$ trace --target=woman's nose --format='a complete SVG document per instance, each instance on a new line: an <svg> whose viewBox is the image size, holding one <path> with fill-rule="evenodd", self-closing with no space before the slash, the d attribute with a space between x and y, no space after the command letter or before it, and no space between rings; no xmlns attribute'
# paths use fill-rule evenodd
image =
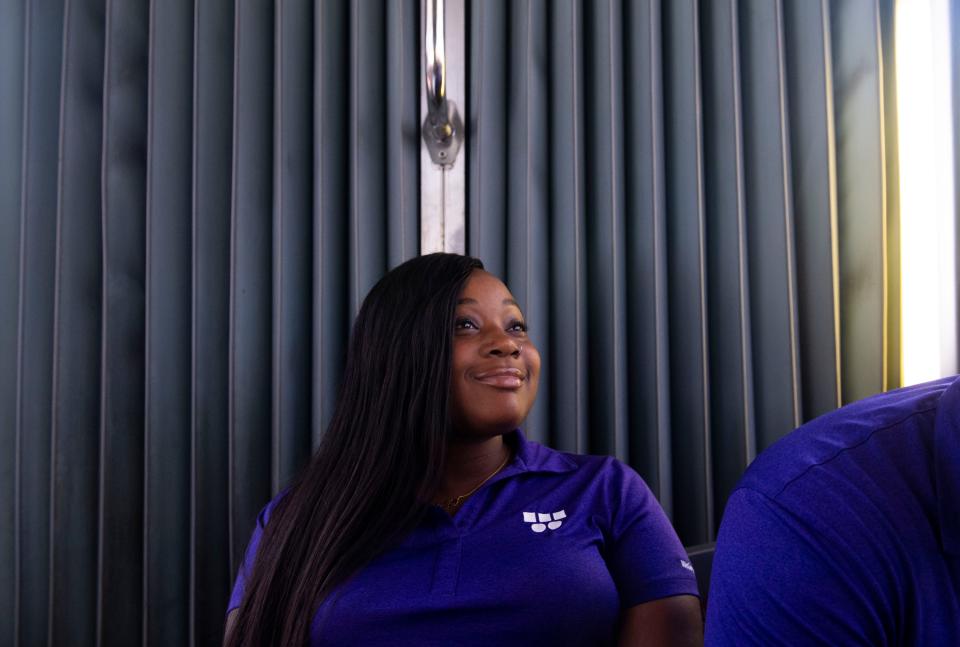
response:
<svg viewBox="0 0 960 647"><path fill-rule="evenodd" d="M488 355L499 357L504 357L511 355L518 358L522 349L522 345L512 338L504 334L500 334L499 336L491 340L487 350Z"/></svg>

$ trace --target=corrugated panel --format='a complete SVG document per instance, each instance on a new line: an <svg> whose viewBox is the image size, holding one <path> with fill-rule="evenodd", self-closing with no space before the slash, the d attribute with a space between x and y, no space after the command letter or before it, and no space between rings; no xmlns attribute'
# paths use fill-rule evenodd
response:
<svg viewBox="0 0 960 647"><path fill-rule="evenodd" d="M897 91L897 80L894 39L896 2L881 0L877 3L879 12L880 62L882 84L881 90L883 113L882 129L885 179L884 186L885 231L887 244L885 249L887 273L885 279L886 317L887 333L885 339L886 369L885 388L892 389L900 386L902 373L901 284L899 269L901 265L900 245L900 201ZM960 102L955 97L953 103L955 116ZM955 57L951 67L956 75L957 65ZM951 11L956 12L957 3L951 2ZM960 147L954 146L955 156L960 155ZM952 41L954 49L958 39L954 37ZM955 26L952 31L955 36L959 33ZM953 86L955 93L958 82L954 81Z"/></svg>
<svg viewBox="0 0 960 647"><path fill-rule="evenodd" d="M193 56L191 125L192 129L191 176L190 381L190 452L190 589L188 598L193 644L200 645L215 643L222 633L222 599L228 596L233 568L228 549L230 533L228 510L228 354L229 288L232 120L223 116L231 114L233 87L234 6L230 0L213 0L194 4L192 52ZM164 632L164 617L154 618L160 608L147 603L147 634ZM147 563L152 570L164 567L159 554L155 563Z"/></svg>
<svg viewBox="0 0 960 647"><path fill-rule="evenodd" d="M0 539L0 641L4 644L210 644L220 642L225 600L257 511L305 460L331 414L352 315L365 291L388 268L419 252L419 161L418 4L330 3L241 1L154 3L148 6L109 1L3 3L2 24L15 37L3 39L1 137L24 145L5 147L0 172L4 198L0 216L0 343L4 344L0 408L14 450L0 467L0 501L10 518Z"/></svg>
<svg viewBox="0 0 960 647"><path fill-rule="evenodd" d="M539 346L550 347L550 337L547 298L549 290L549 275L547 250L548 222L548 150L547 123L543 116L547 109L547 76L537 73L537 67L547 56L547 3L543 1L509 3L510 47L509 68L516 72L510 75L507 89L508 97L506 152L508 162L506 228L513 234L505 238L507 246L503 274L519 303L523 304L525 317L535 333L535 341ZM550 392L545 388L540 394L527 422L530 437L544 443L550 439ZM542 371L550 371L550 360L548 355L543 359Z"/></svg>
<svg viewBox="0 0 960 647"><path fill-rule="evenodd" d="M273 268L274 272L273 299L273 440L272 491L276 491L294 475L310 452L310 355L301 351L311 346L312 286L312 149L313 9L308 3L278 2L276 12L274 141Z"/></svg>
<svg viewBox="0 0 960 647"><path fill-rule="evenodd" d="M793 209L796 240L797 299L802 387L801 408L807 419L837 408L840 403L840 336L838 242L837 235L836 149L834 113L830 18L828 0L814 2L791 0L783 4L787 55L791 166L793 181Z"/></svg>
<svg viewBox="0 0 960 647"><path fill-rule="evenodd" d="M351 80L348 85L350 98L348 115L350 186L349 216L350 284L349 302L352 315L356 314L365 295L387 268L387 248L384 227L386 212L386 171L384 163L386 150L384 117L386 93L384 64L386 60L386 28L384 12L378 0L359 0L351 4L350 19L350 63Z"/></svg>
<svg viewBox="0 0 960 647"><path fill-rule="evenodd" d="M747 216L747 262L749 273L751 328L756 427L758 450L762 450L802 421L796 289L796 254L787 108L782 11L780 0L745 0L740 6L744 165L744 204Z"/></svg>
<svg viewBox="0 0 960 647"><path fill-rule="evenodd" d="M117 0L107 0L103 114L101 225L103 229L102 270L102 332L100 397L98 574L97 583L97 645L131 645L140 638L142 610L143 526L144 386L163 384L156 374L145 375L145 266L146 147L149 14L145 5ZM150 249L149 256L170 265L172 277L180 267L176 257ZM170 339L160 356L175 359L181 346ZM170 563L165 572L179 572L177 561ZM167 481L173 491L181 479ZM71 432L68 421L62 427L65 436ZM167 325L159 329L173 332L178 328ZM184 211L170 210L174 218Z"/></svg>
<svg viewBox="0 0 960 647"><path fill-rule="evenodd" d="M549 312L552 320L543 332L532 315L534 339L542 338L546 398L528 423L531 435L566 449L614 454L630 461L651 484L687 544L712 541L727 495L755 454L803 421L838 406L849 394L895 384L896 372L885 358L895 349L882 315L896 306L889 288L896 275L882 241L895 235L876 207L889 195L880 173L859 181L864 169L890 167L882 151L896 130L880 109L892 86L876 62L891 52L892 24L888 18L876 30L845 36L858 16L890 15L892 2L871 0L841 3L782 1L570 2L549 3L543 23L537 2L473 3L470 23L469 249L505 278L530 312ZM549 262L549 292L530 282L542 268L540 254ZM546 146L549 180L544 189L538 160ZM852 75L853 65L866 61L867 80ZM836 92L837 78L858 89ZM496 45L496 34L510 34L503 48ZM866 165L853 160L853 150L867 157ZM865 284L853 280L859 262ZM540 192L550 207L544 220Z"/></svg>
<svg viewBox="0 0 960 647"><path fill-rule="evenodd" d="M94 644L97 629L98 539L101 405L103 284L102 171L105 27L105 0L67 0L65 7L59 152L54 329L53 334L52 434L50 559L48 575L50 584L49 639L52 643Z"/></svg>
<svg viewBox="0 0 960 647"><path fill-rule="evenodd" d="M887 388L888 322L887 285L890 279L888 275L887 240L883 70L880 43L879 0L835 1L831 5L831 43L833 62L834 112L836 138L840 309L841 335L841 393L843 402L854 401Z"/></svg>
<svg viewBox="0 0 960 647"><path fill-rule="evenodd" d="M505 0L491 0L482 2L471 2L468 23L470 32L467 125L468 150L467 199L467 252L482 259L488 271L499 276L506 276L506 216L508 209L508 172L512 162L507 153L510 80L509 48L504 46L511 34L509 16L511 4Z"/></svg>
<svg viewBox="0 0 960 647"><path fill-rule="evenodd" d="M349 273L348 223L346 217L350 196L349 181L349 138L345 135L350 106L349 83L349 4L340 2L325 2L318 5L315 12L315 34L323 34L323 38L315 38L314 61L314 217L313 362L312 374L313 392L313 445L317 444L333 413L339 377L345 358L349 327L349 286L345 278Z"/></svg>
<svg viewBox="0 0 960 647"><path fill-rule="evenodd" d="M16 499L13 503L16 533L15 596L15 643L30 645L48 643L51 471L51 403L57 208L60 99L64 3L29 2L26 7L24 72L23 159L20 220L20 253L16 403Z"/></svg>
<svg viewBox="0 0 960 647"><path fill-rule="evenodd" d="M954 178L954 206L956 217L956 222L960 222L960 110L956 109L960 106L960 3L950 3L951 53L951 69L953 113ZM956 330L958 355L956 364L960 365L960 329ZM956 249L960 249L960 227L955 227ZM960 276L960 255L956 256L957 276ZM958 283L958 302L960 302L960 283ZM884 25L889 26L889 15ZM887 112L888 119L892 113ZM894 99L893 105L897 105Z"/></svg>
<svg viewBox="0 0 960 647"><path fill-rule="evenodd" d="M669 330L667 292L666 245L667 217L665 179L663 92L663 39L661 31L662 10L660 2L627 3L624 8L624 32L630 36L624 39L624 114L634 116L623 123L624 149L626 291L627 295L627 362L630 378L626 386L628 412L631 432L628 436L630 462L646 480L669 514L673 509L669 384Z"/></svg>
<svg viewBox="0 0 960 647"><path fill-rule="evenodd" d="M562 355L567 358L563 366L545 373L540 388L551 395L553 404L548 421L553 446L567 451L582 452L587 451L588 407L587 381L589 368L587 337L588 311L585 261L586 255L586 161L584 131L584 91L582 9L579 3L569 0L548 5L549 21L550 76L553 80L551 99L548 103L550 198L550 248L549 313L550 344L538 343L545 362ZM471 152L483 146L492 153L498 143L485 137L471 146ZM469 223L472 227L479 219L478 210L482 203L472 201ZM480 171L478 159L471 162L473 171ZM470 195L485 193L474 185ZM493 162L487 162L489 168L497 168ZM535 329L536 333L547 327L542 325Z"/></svg>
<svg viewBox="0 0 960 647"><path fill-rule="evenodd" d="M689 544L709 541L713 525L712 480L710 476L710 434L707 329L706 240L702 127L701 52L699 29L699 3L694 0L682 0L664 5L664 81L667 237L667 267L670 345L671 446L674 465L683 467L673 470L673 522L682 539Z"/></svg>
<svg viewBox="0 0 960 647"><path fill-rule="evenodd" d="M589 421L588 452L614 455L626 461L628 448L628 435L626 377L626 308L625 207L622 85L623 65L622 51L623 35L619 17L620 3L604 1L585 4L583 8L584 64L584 127L586 166L590 171L586 179L586 238L587 246L586 271L589 282L587 320L589 335L588 369L591 377L587 385L589 403ZM559 356L552 370L566 370Z"/></svg>
<svg viewBox="0 0 960 647"><path fill-rule="evenodd" d="M728 495L756 453L756 423L754 389L753 351L747 247L747 208L745 190L744 128L741 63L742 55L738 1L710 2L703 5L703 48L712 54L703 65L705 182L707 231L709 326L709 352L711 391L710 412L713 438L714 510L722 510Z"/></svg>
<svg viewBox="0 0 960 647"><path fill-rule="evenodd" d="M136 628L149 644L188 644L190 635L191 423L191 267L192 247L191 206L193 129L190 116L193 99L193 9L188 1L152 3L149 28L149 107L146 138L147 160L146 171L147 193L145 213L132 212L131 217L144 217L146 262L145 275L146 331L144 342L146 383L143 392L144 457L143 468L143 585L139 597L144 608Z"/></svg>
<svg viewBox="0 0 960 647"><path fill-rule="evenodd" d="M25 38L23 29L25 6L21 3L0 1L0 59L10 62L0 67L0 141L5 143L0 149L0 443L7 448L16 448L17 321L20 274L20 216L22 173L21 157L24 121L23 110ZM0 574L0 641L12 640L16 630L17 605L16 600L17 558L15 506L5 504L15 501L17 493L17 452L7 449L0 458Z"/></svg>
<svg viewBox="0 0 960 647"><path fill-rule="evenodd" d="M235 10L233 120L233 159L230 260L229 357L229 459L230 553L231 565L239 564L245 547L247 535L264 501L271 494L271 409L272 289L273 275L272 262L273 148L274 16L269 2L258 0L238 0Z"/></svg>
<svg viewBox="0 0 960 647"><path fill-rule="evenodd" d="M389 198L386 207L387 254L388 266L392 268L419 253L420 232L419 219L419 169L420 159L417 146L412 145L421 123L419 108L422 89L419 82L420 67L422 62L420 41L418 37L420 26L419 2L415 0L386 2L386 61L391 61L386 74L385 132L386 148L384 163L386 174L386 194Z"/></svg>

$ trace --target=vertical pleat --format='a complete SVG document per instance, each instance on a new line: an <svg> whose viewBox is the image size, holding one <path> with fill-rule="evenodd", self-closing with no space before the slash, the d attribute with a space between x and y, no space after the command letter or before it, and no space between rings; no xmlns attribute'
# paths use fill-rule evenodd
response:
<svg viewBox="0 0 960 647"><path fill-rule="evenodd" d="M588 269L590 300L588 323L591 345L589 352L591 452L610 454L626 460L628 451L627 437L626 364L624 350L626 342L625 316L624 187L622 113L622 60L621 3L616 0L591 3L584 7L585 87L585 111L586 163L591 175L586 187Z"/></svg>
<svg viewBox="0 0 960 647"><path fill-rule="evenodd" d="M236 5L234 50L233 159L231 226L229 399L231 541L230 545L231 565L238 566L256 516L271 493L271 445L269 432L271 421L271 391L272 231L270 215L272 209L273 57L274 18L273 3L265 0L240 0Z"/></svg>
<svg viewBox="0 0 960 647"><path fill-rule="evenodd" d="M349 121L350 153L350 203L349 216L350 290L349 299L351 317L356 315L365 295L387 269L386 208L385 126L384 121L386 96L384 82L386 77L385 20L382 1L374 0L351 0L350 35L350 68L351 72Z"/></svg>
<svg viewBox="0 0 960 647"><path fill-rule="evenodd" d="M97 582L97 645L135 645L141 635L143 482L145 277L144 253L145 237L143 212L146 200L147 46L149 16L146 5L115 0L107 0L103 114L102 211L103 245L103 298L100 436L99 575Z"/></svg>
<svg viewBox="0 0 960 647"><path fill-rule="evenodd" d="M49 640L54 644L89 645L95 642L97 610L97 549L101 358L102 290L101 166L104 53L104 0L68 0L65 7L57 226L55 309L53 350L51 512Z"/></svg>
<svg viewBox="0 0 960 647"><path fill-rule="evenodd" d="M950 6L951 59L950 63L952 87L951 97L953 106L952 117L954 181L954 210L957 223L954 228L955 242L955 250L960 250L960 108L960 51L960 3L952 2ZM957 365L960 365L960 326L956 331ZM960 277L960 254L955 254L955 268L956 276ZM957 300L960 304L960 284L958 284ZM889 26L889 21L885 21L883 26ZM887 118L891 119L891 114L887 112ZM888 155L893 156L892 151L888 151ZM892 101L894 107L897 101ZM900 385L899 381L894 384ZM892 238L890 240L900 240Z"/></svg>
<svg viewBox="0 0 960 647"><path fill-rule="evenodd" d="M550 217L550 303L549 320L550 344L545 344L538 335L548 327L542 321L532 332L551 370L542 373L540 391L549 390L553 406L549 409L552 445L566 451L585 452L588 446L587 369L587 320L585 179L586 175L584 133L583 42L581 4L573 0L549 3L550 25L549 59L551 80L549 109ZM471 224L479 216L471 211ZM471 146L483 146L485 139Z"/></svg>
<svg viewBox="0 0 960 647"><path fill-rule="evenodd" d="M311 221L312 185L312 33L313 19L311 3L283 0L276 5L276 73L275 86L273 243L274 247L273 402L273 444L272 491L278 491L304 462L310 451L310 355L302 350L311 347L312 276Z"/></svg>
<svg viewBox="0 0 960 647"><path fill-rule="evenodd" d="M763 449L798 425L801 419L795 294L796 290L791 182L783 61L783 43L779 0L745 0L741 5L743 97L744 165L746 175L745 205L748 223L748 249L753 361L758 449Z"/></svg>
<svg viewBox="0 0 960 647"><path fill-rule="evenodd" d="M386 59L387 64L385 109L386 121L385 135L386 157L386 195L391 197L386 204L387 252L388 267L392 268L404 261L419 254L420 231L419 212L419 168L420 82L419 0L403 0L386 2Z"/></svg>
<svg viewBox="0 0 960 647"><path fill-rule="evenodd" d="M150 59L146 218L146 354L144 519L143 546L146 575L141 599L146 611L142 635L145 644L189 644L190 515L191 451L190 419L191 387L190 357L191 285L191 120L193 61L193 10L188 1L152 2L149 29Z"/></svg>
<svg viewBox="0 0 960 647"><path fill-rule="evenodd" d="M15 505L16 550L15 581L16 631L20 645L47 644L48 631L50 547L52 366L57 215L60 94L64 16L63 2L34 2L26 4L24 84L22 197L20 214L20 228L16 427L17 497Z"/></svg>
<svg viewBox="0 0 960 647"><path fill-rule="evenodd" d="M192 230L191 325L191 408L189 428L191 436L190 574L190 609L193 616L193 645L217 644L222 634L224 605L233 575L230 547L228 480L228 421L230 242L232 123L234 8L233 0L207 0L193 3L192 205L190 210ZM148 606L148 632L156 629Z"/></svg>
<svg viewBox="0 0 960 647"><path fill-rule="evenodd" d="M790 0L784 3L790 125L790 144L796 238L797 304L799 319L800 364L802 376L802 410L805 420L835 409L840 403L839 315L836 178L831 48L828 1L813 2Z"/></svg>
<svg viewBox="0 0 960 647"><path fill-rule="evenodd" d="M738 0L702 4L703 49L711 55L703 57L705 204L707 227L707 277L709 304L710 412L713 443L714 507L720 511L730 492L755 454L754 388L751 355L750 301L748 288L747 237L744 185L743 121Z"/></svg>
<svg viewBox="0 0 960 647"><path fill-rule="evenodd" d="M468 151L467 194L467 253L481 259L488 271L500 277L506 276L506 226L508 169L507 152L508 84L512 70L508 67L510 22L509 12L513 5L505 0L485 0L470 3L469 28L469 66L467 126Z"/></svg>
<svg viewBox="0 0 960 647"><path fill-rule="evenodd" d="M831 3L831 43L833 59L834 112L836 133L841 342L841 394L844 402L854 401L883 390L886 383L887 302L886 295L886 187L883 133L883 77L880 58L878 0L851 0Z"/></svg>
<svg viewBox="0 0 960 647"><path fill-rule="evenodd" d="M315 7L314 52L314 145L313 332L313 442L316 446L333 413L338 385L345 357L350 321L348 277L348 228L345 216L349 208L349 140L345 127L349 119L350 99L348 74L350 62L348 44L350 20L349 4L343 2L322 2Z"/></svg>
<svg viewBox="0 0 960 647"><path fill-rule="evenodd" d="M895 0L878 0L879 30L876 35L880 51L882 75L882 134L885 178L883 183L886 225L885 264L886 315L885 358L886 370L884 388L889 390L902 386L901 274L900 235L900 205L898 111L895 39L895 16L897 4ZM953 75L953 114L955 119L960 112L958 60L955 55L951 67ZM960 23L954 21L951 30L951 41L954 52L958 51L960 39ZM950 2L951 12L957 15L958 2ZM960 228L955 228L958 237L956 242L960 244ZM960 153L960 147L954 144L955 155ZM954 137L959 136L955 125L953 129ZM960 344L957 344L958 356L960 360ZM960 340L960 329L954 333ZM955 245L954 249L960 249L960 245ZM960 183L955 183L955 187L960 187ZM955 298L960 299L960 291Z"/></svg>
<svg viewBox="0 0 960 647"><path fill-rule="evenodd" d="M523 310L531 334L540 346L549 347L548 307L549 271L547 263L548 176L546 107L548 98L547 75L547 6L542 0L525 0L510 3L510 76L508 87L510 110L507 124L508 194L507 225L508 232L505 280ZM548 387L539 392L535 407L528 417L525 428L532 439L542 442L548 442L550 431L548 413L550 409L550 395ZM542 363L542 372L550 372L550 365L548 356Z"/></svg>
<svg viewBox="0 0 960 647"><path fill-rule="evenodd" d="M626 218L627 361L630 368L627 388L630 425L629 460L650 486L670 516L673 508L670 436L669 337L667 321L666 226L664 159L664 135L661 12L661 0L649 0L644 2L627 2L624 6L625 33L631 36L624 39L624 115L630 115L623 123Z"/></svg>
<svg viewBox="0 0 960 647"><path fill-rule="evenodd" d="M0 455L0 643L13 643L15 637L17 560L15 510L17 472L16 429L18 315L19 292L22 164L24 71L25 41L24 34L25 4L8 0L0 3L0 141L5 143L0 149L0 442L7 450Z"/></svg>
<svg viewBox="0 0 960 647"><path fill-rule="evenodd" d="M706 338L705 230L703 196L703 155L701 137L700 55L698 3L694 0L667 2L664 13L665 60L664 83L666 166L666 205L671 217L667 218L670 348L671 439L674 466L674 523L684 543L708 542L714 525L711 490L709 395Z"/></svg>
<svg viewBox="0 0 960 647"><path fill-rule="evenodd" d="M957 223L954 228L955 242L955 250L960 250L960 108L960 62L960 3L954 2L950 4L951 62L951 73L952 89L951 96L953 108L952 115L954 182L954 210ZM960 365L960 326L956 331L957 365ZM955 254L955 268L956 276L960 276L960 254ZM960 304L960 283L957 287L957 299ZM892 155L892 151L888 151L888 155ZM884 25L889 26L889 20ZM892 116L888 113L888 119Z"/></svg>

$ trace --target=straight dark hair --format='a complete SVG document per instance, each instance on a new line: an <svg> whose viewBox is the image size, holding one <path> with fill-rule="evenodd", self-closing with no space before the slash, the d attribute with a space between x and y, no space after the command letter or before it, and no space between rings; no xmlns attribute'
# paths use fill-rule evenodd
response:
<svg viewBox="0 0 960 647"><path fill-rule="evenodd" d="M317 607L327 595L414 527L423 516L438 484L446 450L454 320L457 301L470 272L484 267L478 259L452 254L432 254L408 260L385 275L368 293L354 324L336 408L315 455L274 506L262 536L251 573L247 573L244 595L226 645L232 647L306 644Z"/></svg>

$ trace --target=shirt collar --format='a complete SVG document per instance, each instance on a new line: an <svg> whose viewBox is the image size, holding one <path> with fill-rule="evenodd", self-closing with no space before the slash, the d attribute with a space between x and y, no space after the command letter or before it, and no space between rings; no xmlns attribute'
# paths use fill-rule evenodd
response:
<svg viewBox="0 0 960 647"><path fill-rule="evenodd" d="M956 378L944 392L938 404L935 425L935 473L938 511L939 515L941 539L945 552L960 557L960 487L960 378Z"/></svg>
<svg viewBox="0 0 960 647"><path fill-rule="evenodd" d="M521 430L518 429L505 435L504 439L515 449L515 456L513 461L501 472L504 476L526 472L563 473L578 469L578 464L571 458L565 454L544 446L536 442L527 440Z"/></svg>

